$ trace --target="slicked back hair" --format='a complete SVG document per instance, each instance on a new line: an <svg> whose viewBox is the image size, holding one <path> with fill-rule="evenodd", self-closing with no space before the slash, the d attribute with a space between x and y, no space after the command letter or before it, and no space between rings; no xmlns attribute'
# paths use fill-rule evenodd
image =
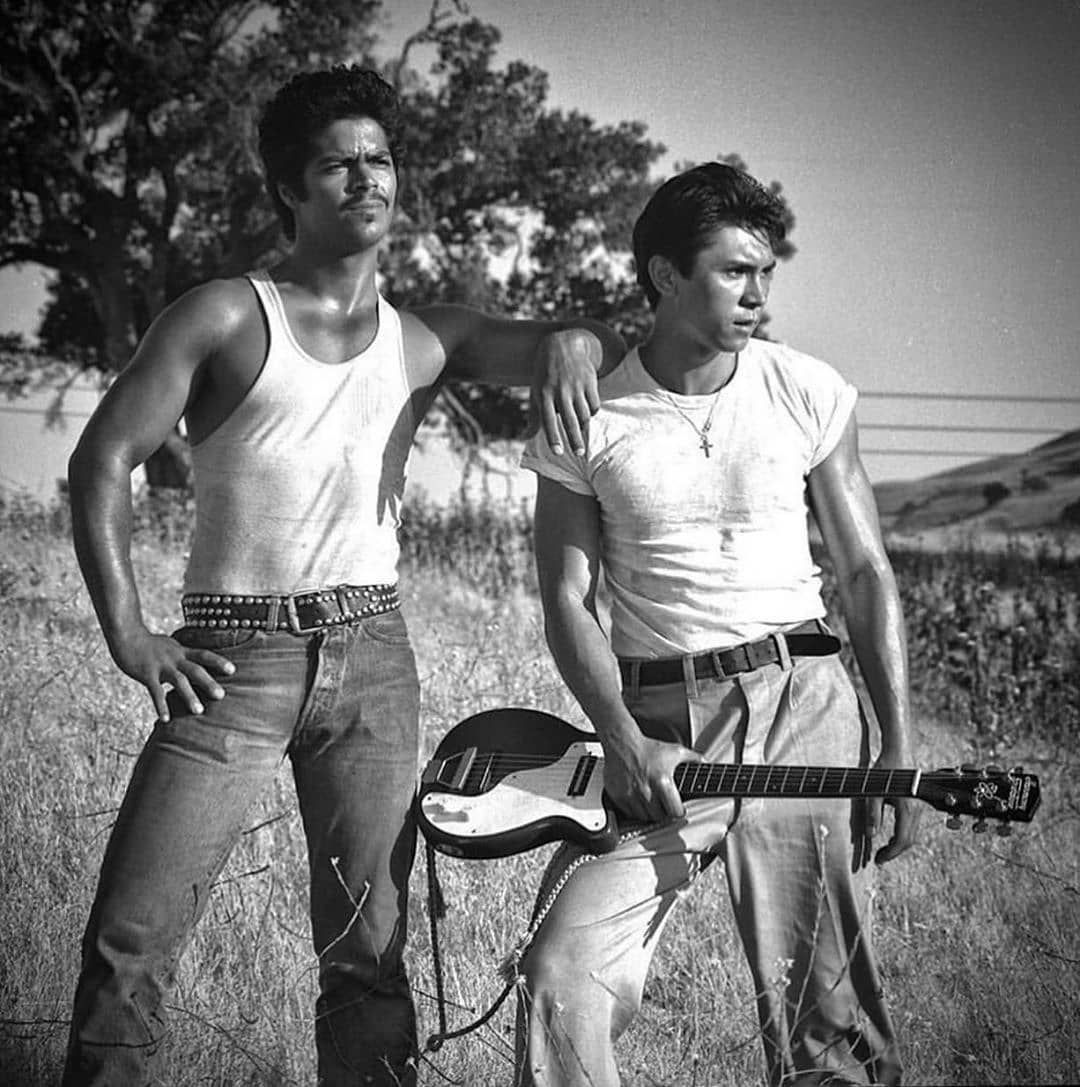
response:
<svg viewBox="0 0 1080 1087"><path fill-rule="evenodd" d="M291 209L281 198L278 188L282 183L300 197L304 197L303 170L310 156L314 137L332 123L345 118L366 117L378 123L385 132L394 162L398 168L401 124L399 101L395 91L377 72L354 65L338 65L328 69L297 74L283 85L265 107L259 125L259 151L263 164L266 185L289 241L295 237L295 220Z"/></svg>
<svg viewBox="0 0 1080 1087"><path fill-rule="evenodd" d="M655 254L669 259L683 277L690 276L699 253L709 244L718 229L731 224L764 236L775 250L786 237L785 208L781 200L749 174L725 163L711 162L694 167L666 181L651 197L635 224L633 232L633 248L637 279L653 309L657 306L660 295L650 276L648 265Z"/></svg>

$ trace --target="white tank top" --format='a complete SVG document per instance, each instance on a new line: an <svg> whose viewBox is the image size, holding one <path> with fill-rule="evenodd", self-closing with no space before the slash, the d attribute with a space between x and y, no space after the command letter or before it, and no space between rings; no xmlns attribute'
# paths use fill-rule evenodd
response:
<svg viewBox="0 0 1080 1087"><path fill-rule="evenodd" d="M262 370L244 399L226 420L192 448L196 510L195 535L185 577L184 592L243 594L285 594L341 584L385 584L397 581L399 513L405 485L405 471L415 428L405 367L401 323L397 312L379 296L377 336L364 351L339 365L320 362L301 349L288 325L279 292L265 271L248 275L264 311L268 330L267 354Z"/></svg>

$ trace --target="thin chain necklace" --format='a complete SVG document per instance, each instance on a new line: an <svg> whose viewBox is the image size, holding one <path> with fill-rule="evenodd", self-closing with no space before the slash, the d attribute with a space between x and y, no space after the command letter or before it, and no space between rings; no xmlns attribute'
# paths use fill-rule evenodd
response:
<svg viewBox="0 0 1080 1087"><path fill-rule="evenodd" d="M692 428L700 439L700 447L705 457L709 458L713 444L709 439L708 435L712 425L714 412L718 402L719 396L728 382L726 382L713 393L712 401L705 422L699 427L675 400L668 390L661 388L665 398ZM737 370L739 355L736 354L732 374Z"/></svg>

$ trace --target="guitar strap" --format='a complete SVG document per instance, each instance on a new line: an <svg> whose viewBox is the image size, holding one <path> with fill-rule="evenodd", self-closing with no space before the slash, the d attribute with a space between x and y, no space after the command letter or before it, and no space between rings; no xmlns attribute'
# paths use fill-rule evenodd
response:
<svg viewBox="0 0 1080 1087"><path fill-rule="evenodd" d="M445 993L438 930L438 922L446 916L447 909L445 900L436 870L436 850L427 842L425 851L428 883L428 908L439 1023L439 1030L428 1038L421 1057L438 1051L447 1040L464 1036L485 1025L504 1002L517 983L516 969L502 991L488 1009L479 1017L462 1027L452 1030L448 1030Z"/></svg>
<svg viewBox="0 0 1080 1087"><path fill-rule="evenodd" d="M439 1024L439 1030L428 1038L420 1057L437 1052L447 1040L464 1036L480 1028L488 1022L518 984L520 976L518 965L563 888L577 869L594 857L589 853L580 853L566 866L544 900L537 908L527 930L501 962L498 973L507 984L487 1010L473 1021L460 1028L448 1030L445 993L439 938L438 924L447 914L446 902L438 877L436 865L436 849L427 841L425 848L428 888L428 909ZM620 840L624 840L636 832L620 834Z"/></svg>

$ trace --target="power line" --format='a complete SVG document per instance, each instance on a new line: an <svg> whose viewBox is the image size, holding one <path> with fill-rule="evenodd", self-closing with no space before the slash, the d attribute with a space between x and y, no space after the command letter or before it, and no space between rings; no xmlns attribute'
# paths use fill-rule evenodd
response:
<svg viewBox="0 0 1080 1087"><path fill-rule="evenodd" d="M1044 434L1051 435L1068 433L1068 428L1060 427L1032 427L956 424L926 424L888 423L860 421L859 430L913 431L941 433L958 433ZM39 415L52 414L48 409L6 404L0 404L0 413ZM75 418L90 418L91 412L77 412L65 407L59 409L55 414Z"/></svg>
<svg viewBox="0 0 1080 1087"><path fill-rule="evenodd" d="M950 433L954 432L977 433L1053 434L1063 434L1067 432L1065 428L1053 427L984 426L957 424L913 424L864 422L860 421L859 426L860 431L872 429L896 431L920 431Z"/></svg>
<svg viewBox="0 0 1080 1087"><path fill-rule="evenodd" d="M884 449L866 448L860 447L860 455L879 455L900 457L905 456L927 456L947 458L977 458L983 460L993 459L1004 456L1012 457L1021 456L1028 450L997 452L984 450L896 449Z"/></svg>
<svg viewBox="0 0 1080 1087"><path fill-rule="evenodd" d="M1050 396L1029 396L998 394L969 394L906 392L869 392L860 390L860 398L885 398L953 401L972 401L1017 404L1024 403L1049 404L1080 404L1080 397Z"/></svg>
<svg viewBox="0 0 1080 1087"><path fill-rule="evenodd" d="M1069 432L1067 428L1003 426L984 426L965 424L920 424L860 422L860 431L874 430L940 433L1031 434L1061 435ZM967 459L971 458L988 459L1000 456L1014 456L1022 454L1028 450L990 451L986 450L869 448L864 446L860 451L865 455L900 457L904 456ZM895 397L928 400L973 400L1015 403L1080 403L1080 398L1012 397L983 394L963 395L959 394L897 393L862 393L864 397ZM36 415L43 416L51 413L46 409L11 404L0 404L0 413ZM61 408L58 414L70 419L89 419L91 413Z"/></svg>

